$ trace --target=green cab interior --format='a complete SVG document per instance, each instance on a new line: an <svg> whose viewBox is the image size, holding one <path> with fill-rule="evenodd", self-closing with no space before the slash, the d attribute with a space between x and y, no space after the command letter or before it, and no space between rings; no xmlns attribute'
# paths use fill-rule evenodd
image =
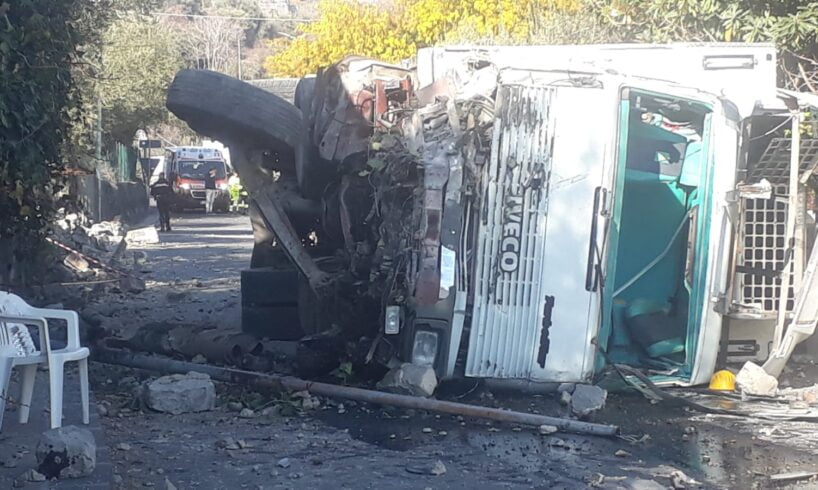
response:
<svg viewBox="0 0 818 490"><path fill-rule="evenodd" d="M709 134L711 109L703 103L626 88L622 93L619 118L619 154L616 172L614 198L608 233L608 253L603 290L603 319L600 340L602 355L598 365L604 365L605 361L637 367L652 375L689 378L701 321L701 313L705 295L704 275L708 240L706 219L711 203Z"/></svg>

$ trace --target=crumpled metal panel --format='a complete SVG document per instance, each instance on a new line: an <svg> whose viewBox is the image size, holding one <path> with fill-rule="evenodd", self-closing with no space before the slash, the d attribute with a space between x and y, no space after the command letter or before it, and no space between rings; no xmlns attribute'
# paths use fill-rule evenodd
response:
<svg viewBox="0 0 818 490"><path fill-rule="evenodd" d="M365 58L351 56L326 68L319 73L316 82L312 104L309 110L302 108L307 115L311 143L317 148L319 156L328 161L341 162L351 155L366 153L373 128L397 101L405 102L414 84L411 70Z"/></svg>
<svg viewBox="0 0 818 490"><path fill-rule="evenodd" d="M466 367L466 376L504 378L528 378L536 361L540 337L549 307L542 286L544 271L542 260L545 245L548 204L548 184L552 161L555 118L550 109L557 89L550 87L501 86L498 91L491 159L483 170L482 207L479 213L480 227L476 256L474 306Z"/></svg>

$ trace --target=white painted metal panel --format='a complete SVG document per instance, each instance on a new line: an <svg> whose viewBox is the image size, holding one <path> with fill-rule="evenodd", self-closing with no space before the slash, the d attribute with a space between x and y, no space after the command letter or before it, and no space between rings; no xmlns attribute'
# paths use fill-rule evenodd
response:
<svg viewBox="0 0 818 490"><path fill-rule="evenodd" d="M776 47L769 43L671 43L665 44L552 45L530 46L451 46L419 49L417 66L419 83L425 85L458 72L462 73L473 60L489 61L501 69L510 68L537 71L568 70L578 76L583 72L599 74L614 73L627 76L654 79L696 88L730 98L745 117L750 115L759 99L774 99L776 94Z"/></svg>
<svg viewBox="0 0 818 490"><path fill-rule="evenodd" d="M603 182L608 144L615 133L615 91L593 88L504 85L499 90L491 160L483 176L484 204L479 216L480 227L476 256L474 307L466 368L466 376L563 381L586 381L592 372L595 349L592 342L598 323L597 293L585 291L585 283L594 191Z"/></svg>

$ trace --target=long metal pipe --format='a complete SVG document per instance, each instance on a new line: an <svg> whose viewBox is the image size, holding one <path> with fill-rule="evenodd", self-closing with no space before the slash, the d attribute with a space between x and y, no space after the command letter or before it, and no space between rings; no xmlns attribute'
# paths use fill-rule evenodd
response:
<svg viewBox="0 0 818 490"><path fill-rule="evenodd" d="M185 373L193 371L203 373L218 381L253 386L281 391L307 391L315 395L360 401L369 403L473 417L533 426L549 425L554 426L563 431L601 436L615 436L618 432L618 426L599 424L460 403L394 394L358 388L309 381L294 377L248 371L203 364L196 364L160 357L153 357L116 349L95 348L92 353L92 360L99 362L167 373Z"/></svg>
<svg viewBox="0 0 818 490"><path fill-rule="evenodd" d="M777 350L780 346L783 339L787 317L787 306L790 296L790 281L794 271L796 215L798 211L799 174L800 168L800 129L801 113L796 107L791 114L791 129L792 133L791 140L787 215L785 235L785 243L787 260L782 271L780 291L778 301L778 310L777 320L774 331L773 344L773 350Z"/></svg>

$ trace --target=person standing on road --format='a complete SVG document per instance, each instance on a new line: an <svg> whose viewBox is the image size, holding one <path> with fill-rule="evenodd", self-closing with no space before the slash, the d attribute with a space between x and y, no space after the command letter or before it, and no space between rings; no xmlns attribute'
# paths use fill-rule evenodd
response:
<svg viewBox="0 0 818 490"><path fill-rule="evenodd" d="M216 176L217 172L215 168L211 168L208 173L205 177L205 183L206 213L213 213L213 207L217 194L216 180Z"/></svg>
<svg viewBox="0 0 818 490"><path fill-rule="evenodd" d="M174 195L171 187L163 175L161 175L158 179L150 188L150 194L155 200L159 214L161 231L171 231L170 220L170 209Z"/></svg>

